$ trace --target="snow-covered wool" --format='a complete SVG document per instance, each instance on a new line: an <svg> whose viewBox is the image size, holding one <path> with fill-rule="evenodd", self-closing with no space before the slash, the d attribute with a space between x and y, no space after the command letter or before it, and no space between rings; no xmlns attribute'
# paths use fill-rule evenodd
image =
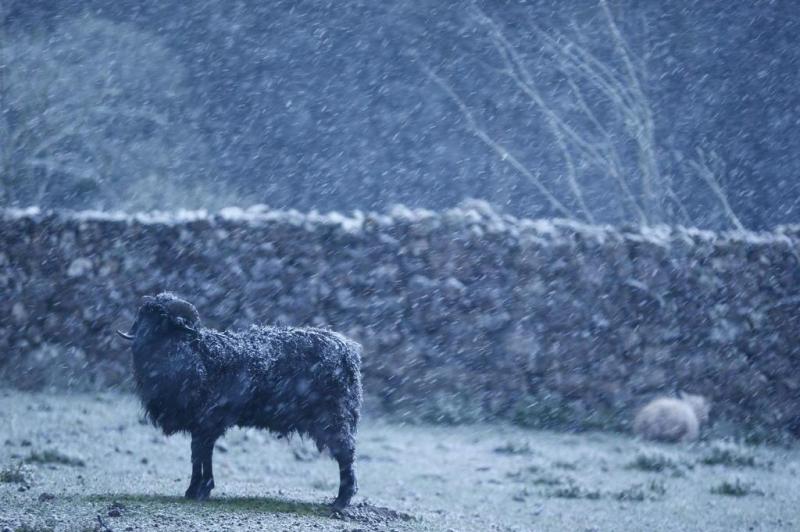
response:
<svg viewBox="0 0 800 532"><path fill-rule="evenodd" d="M710 409L710 404L703 396L681 393L679 398L670 398L666 397L656 398L641 409L637 414L634 421L634 432L642 438L665 442L687 442L696 440L699 435L700 426L708 420Z"/></svg>
<svg viewBox="0 0 800 532"><path fill-rule="evenodd" d="M246 330L221 332L201 327L199 314L191 303L166 292L153 297L145 297L129 335L122 334L132 341L134 375L138 394L149 418L167 434L186 431L192 435L192 477L186 498L206 499L213 487L212 456L215 441L233 426L263 428L282 436L296 433L312 438L320 451L327 449L338 462L340 471L340 489L333 506L340 509L347 505L357 490L354 466L356 432L362 401L359 344L335 332L311 328L252 326Z"/></svg>

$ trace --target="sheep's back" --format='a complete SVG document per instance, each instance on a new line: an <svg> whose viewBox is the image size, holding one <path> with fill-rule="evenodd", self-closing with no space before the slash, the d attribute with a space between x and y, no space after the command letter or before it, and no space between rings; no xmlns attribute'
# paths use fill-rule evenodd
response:
<svg viewBox="0 0 800 532"><path fill-rule="evenodd" d="M693 410L686 402L671 398L660 398L652 401L640 410L634 420L634 432L638 435L647 439L670 442L689 441L696 439L699 432L699 423Z"/></svg>
<svg viewBox="0 0 800 532"><path fill-rule="evenodd" d="M234 333L205 333L210 353L208 365L209 375L216 375L219 385L228 390L219 392L229 402L237 402L237 424L264 427L283 434L295 431L311 433L322 425L355 430L361 404L360 361L360 345L334 332L311 328L265 327L255 326L243 331ZM229 401L230 396L237 397L236 401Z"/></svg>

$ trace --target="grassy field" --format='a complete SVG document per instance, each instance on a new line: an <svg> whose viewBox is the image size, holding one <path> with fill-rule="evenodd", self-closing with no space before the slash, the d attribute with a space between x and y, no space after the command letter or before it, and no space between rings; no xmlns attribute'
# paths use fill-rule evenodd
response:
<svg viewBox="0 0 800 532"><path fill-rule="evenodd" d="M233 430L220 440L215 456L216 489L211 500L200 504L182 499L190 474L188 437L165 437L140 420L141 412L134 398L126 395L47 395L0 391L0 530L23 531L70 530L82 531L301 530L337 531L486 530L652 531L683 530L800 530L800 448L748 447L715 440L690 446L663 446L639 442L625 435L601 433L569 434L525 430L505 425L479 425L455 427L399 425L373 419L364 421L359 438L360 493L345 515L332 515L327 506L337 491L338 473L335 463L326 456L319 456L307 442L278 440L256 430Z"/></svg>

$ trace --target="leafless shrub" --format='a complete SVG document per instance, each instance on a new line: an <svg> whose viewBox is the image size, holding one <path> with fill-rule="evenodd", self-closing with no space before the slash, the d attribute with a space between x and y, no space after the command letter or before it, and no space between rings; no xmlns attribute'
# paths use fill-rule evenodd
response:
<svg viewBox="0 0 800 532"><path fill-rule="evenodd" d="M471 18L474 24L485 31L500 60L499 74L507 79L541 117L563 160L563 176L567 182L570 198L560 198L538 172L525 164L523 155L515 155L512 148L495 136L480 123L474 112L449 81L421 61L423 71L456 105L465 120L467 128L500 157L536 187L557 214L570 218L578 218L591 223L599 221L595 212L606 197L593 202L586 192L587 185L607 176L618 187L619 209L623 220L648 225L656 223L694 225L684 203L676 194L672 176L662 169L654 110L647 93L649 51L637 56L620 29L606 0L599 0L600 19L605 37L613 48L613 58L600 60L578 30L569 34L531 24L530 33L540 47L535 62L538 69L545 65L561 80L559 95L547 89L529 65L534 63L508 35L503 26L475 5L471 8ZM744 228L731 206L719 179L720 168L713 165L707 154L699 152L687 165L712 191L720 216L729 225L739 229Z"/></svg>

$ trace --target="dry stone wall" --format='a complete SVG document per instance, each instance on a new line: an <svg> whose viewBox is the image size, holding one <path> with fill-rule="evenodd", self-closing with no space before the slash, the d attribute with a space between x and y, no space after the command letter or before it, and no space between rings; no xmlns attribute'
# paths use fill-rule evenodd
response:
<svg viewBox="0 0 800 532"><path fill-rule="evenodd" d="M685 390L710 396L717 425L769 434L800 431L800 226L778 228L774 232L717 234L684 228L618 228L586 226L566 221L532 221L500 215L477 201L442 213L397 208L386 214L321 215L284 211L228 209L214 215L198 212L136 215L5 210L0 215L0 373L4 381L20 388L130 386L130 354L112 331L129 327L141 296L171 289L194 302L208 327L241 327L253 322L328 326L351 335L365 345L364 374L369 410L418 419L453 423L497 416L536 426L625 428L635 407L655 395Z"/></svg>

